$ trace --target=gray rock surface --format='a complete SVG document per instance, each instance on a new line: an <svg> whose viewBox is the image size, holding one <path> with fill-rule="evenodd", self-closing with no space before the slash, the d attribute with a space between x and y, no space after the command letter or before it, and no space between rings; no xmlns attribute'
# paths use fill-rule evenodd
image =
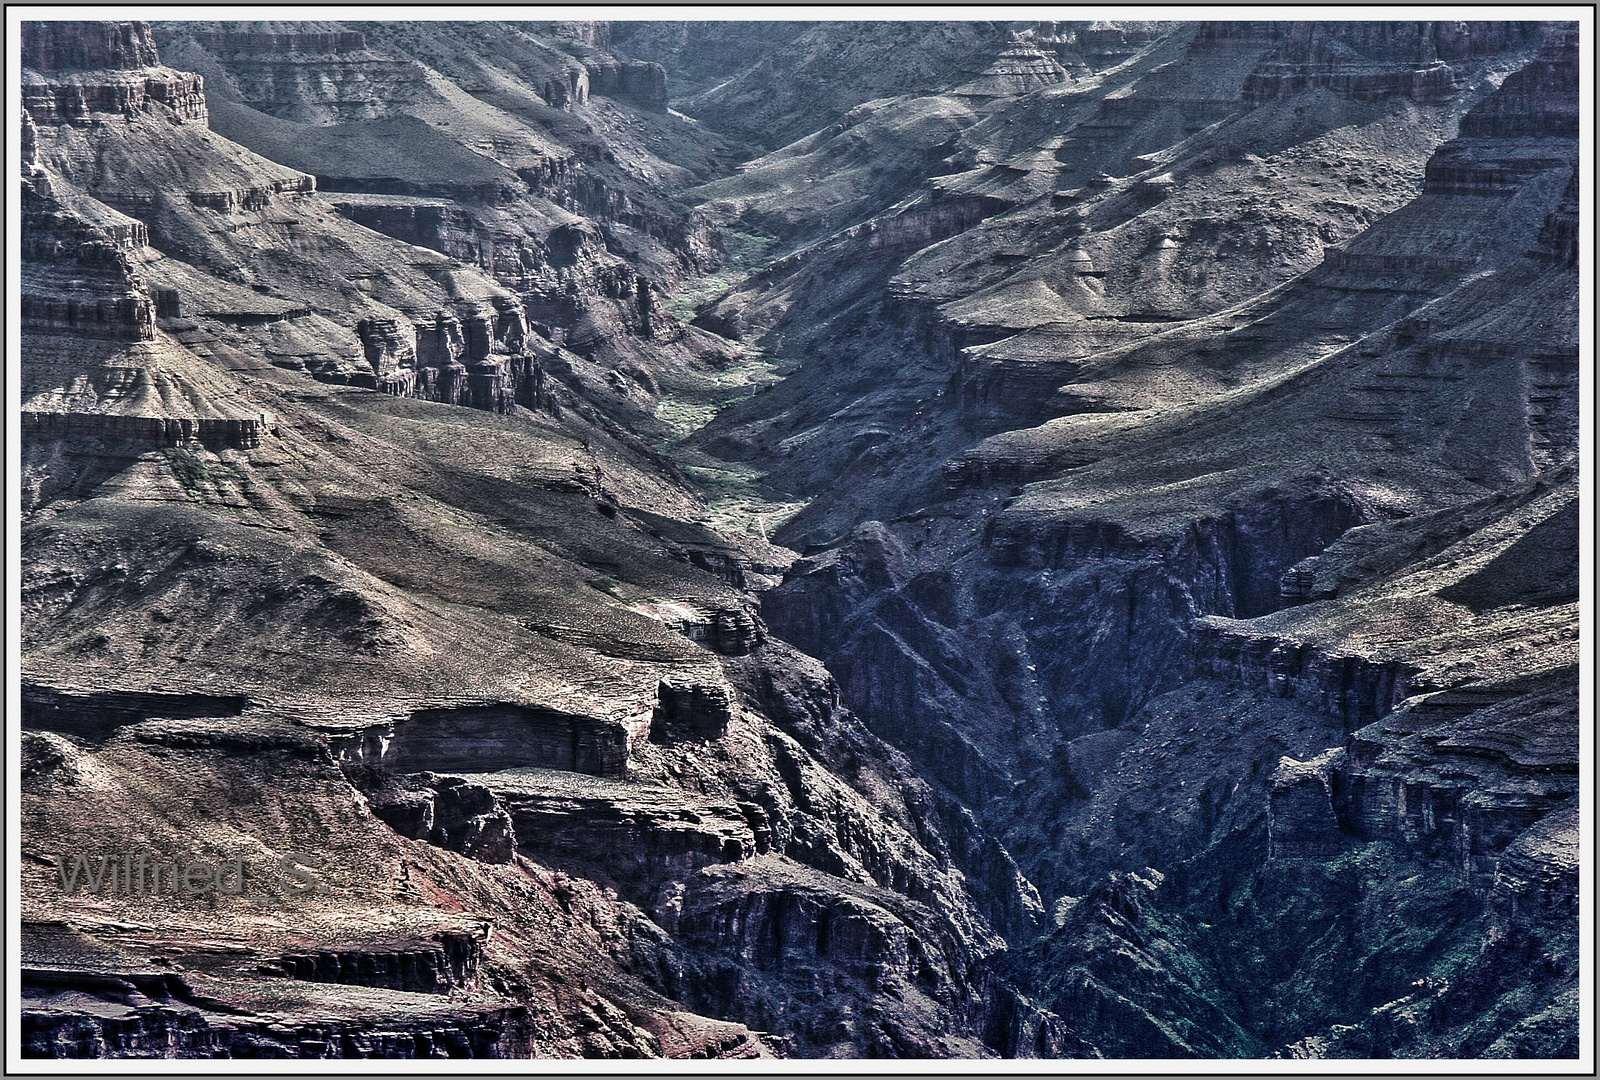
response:
<svg viewBox="0 0 1600 1080"><path fill-rule="evenodd" d="M1570 24L1398 21L1199 23L26 22L21 180L22 1045L36 1057L1564 1057L1578 1050L1578 39ZM200 865L210 888L178 889L179 866Z"/></svg>

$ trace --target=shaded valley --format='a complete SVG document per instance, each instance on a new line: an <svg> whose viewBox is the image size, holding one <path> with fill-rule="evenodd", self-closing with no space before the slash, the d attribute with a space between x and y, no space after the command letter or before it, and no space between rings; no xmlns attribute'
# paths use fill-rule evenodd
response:
<svg viewBox="0 0 1600 1080"><path fill-rule="evenodd" d="M1484 22L605 23L601 22L27 22L22 39L22 842L22 1050L26 1057L1177 1058L1574 1057L1578 1054L1579 57L1577 24Z"/></svg>

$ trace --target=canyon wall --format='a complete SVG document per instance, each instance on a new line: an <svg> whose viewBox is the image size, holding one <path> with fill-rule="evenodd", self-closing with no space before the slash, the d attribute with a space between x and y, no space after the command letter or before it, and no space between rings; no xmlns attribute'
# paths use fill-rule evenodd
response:
<svg viewBox="0 0 1600 1080"><path fill-rule="evenodd" d="M22 1040L26 1057L1561 1057L1577 1053L1579 180L1576 27L1526 22L492 23L25 23L22 44ZM179 866L237 865L239 892L178 889Z"/></svg>

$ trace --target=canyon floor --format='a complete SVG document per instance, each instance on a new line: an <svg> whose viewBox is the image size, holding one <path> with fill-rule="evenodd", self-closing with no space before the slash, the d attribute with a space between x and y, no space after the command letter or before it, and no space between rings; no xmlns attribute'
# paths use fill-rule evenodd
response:
<svg viewBox="0 0 1600 1080"><path fill-rule="evenodd" d="M1575 1058L1579 1056L1579 393L1579 27L1577 22L48 22L21 24L21 457L13 477L22 515L20 1055L29 1058L1255 1058Z"/></svg>

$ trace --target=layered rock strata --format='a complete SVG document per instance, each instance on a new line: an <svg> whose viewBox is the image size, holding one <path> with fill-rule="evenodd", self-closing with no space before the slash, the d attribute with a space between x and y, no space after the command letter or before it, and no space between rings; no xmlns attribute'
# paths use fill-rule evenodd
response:
<svg viewBox="0 0 1600 1080"><path fill-rule="evenodd" d="M1509 22L787 26L760 33L592 24L34 24L24 44L23 1032L38 1056L1212 1057L1559 1056L1577 1052L1577 60L1571 27ZM141 861L236 865L243 894L146 891ZM661 60L687 64L696 92L669 111ZM749 162L715 129L785 148ZM767 542L762 499L800 512L768 522L801 559ZM746 517L749 540L699 524ZM98 883L69 889L77 854Z"/></svg>

